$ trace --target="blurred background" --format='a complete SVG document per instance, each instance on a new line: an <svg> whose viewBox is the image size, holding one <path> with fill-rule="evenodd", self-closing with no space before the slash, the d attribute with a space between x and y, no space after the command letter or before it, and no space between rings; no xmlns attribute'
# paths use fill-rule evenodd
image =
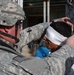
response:
<svg viewBox="0 0 74 75"><path fill-rule="evenodd" d="M26 19L24 28L28 26L32 26L39 23L44 22L48 22L48 18L49 16L49 21L54 20L52 19L60 18L66 16L68 16L68 9L69 11L68 5L68 1L71 1L69 0L23 0L23 8L26 14Z"/></svg>

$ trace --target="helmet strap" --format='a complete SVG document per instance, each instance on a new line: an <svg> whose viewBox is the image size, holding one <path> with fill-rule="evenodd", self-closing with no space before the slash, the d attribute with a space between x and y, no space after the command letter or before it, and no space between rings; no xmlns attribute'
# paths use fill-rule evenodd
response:
<svg viewBox="0 0 74 75"><path fill-rule="evenodd" d="M18 24L16 22L15 29L15 38L17 38L17 34L18 28ZM18 41L16 40L15 40L16 42Z"/></svg>

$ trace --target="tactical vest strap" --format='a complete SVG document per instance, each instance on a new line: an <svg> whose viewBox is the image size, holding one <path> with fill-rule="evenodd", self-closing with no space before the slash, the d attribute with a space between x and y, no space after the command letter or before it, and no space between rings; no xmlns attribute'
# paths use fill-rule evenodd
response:
<svg viewBox="0 0 74 75"><path fill-rule="evenodd" d="M30 60L32 58L28 58L24 56L17 56L12 59L20 63L26 60Z"/></svg>
<svg viewBox="0 0 74 75"><path fill-rule="evenodd" d="M13 63L18 66L19 66L26 72L32 75L39 75L45 71L45 69L49 66L47 64L43 59L37 58L28 59L24 59L23 61L18 64L20 65L18 65L15 63L19 61L16 61L21 59L18 57L15 58L17 59L12 59L15 61Z"/></svg>

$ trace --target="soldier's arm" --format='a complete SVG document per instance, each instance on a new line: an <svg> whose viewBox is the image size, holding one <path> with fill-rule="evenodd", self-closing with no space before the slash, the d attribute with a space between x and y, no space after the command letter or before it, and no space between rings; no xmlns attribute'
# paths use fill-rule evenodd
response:
<svg viewBox="0 0 74 75"><path fill-rule="evenodd" d="M41 36L41 35L45 29L49 24L50 23L42 23L35 25L36 26L29 27L23 30L22 29L20 41L21 43L21 47L27 44L33 40L36 40L40 38Z"/></svg>
<svg viewBox="0 0 74 75"><path fill-rule="evenodd" d="M70 64L67 64L67 61L69 58L74 57L74 40L73 42L74 38L74 35L67 40L65 45L61 47L61 48L50 55L50 56L43 59L42 59L35 57L34 57L30 59L21 59L23 58L18 56L16 61L15 59L13 62L13 63L12 67L10 65L10 67L14 69L12 70L16 70L15 69L19 71L13 71L9 68L8 69L9 71L7 72L11 73L18 74L18 73L26 75L28 74L29 75L65 75L65 71L66 73L67 71L66 75L68 72L70 68L68 67L71 66L72 61L69 61L68 63ZM66 72L66 69L67 65L68 66L67 70L68 69Z"/></svg>
<svg viewBox="0 0 74 75"><path fill-rule="evenodd" d="M50 57L45 58L44 60L48 63L50 70L48 71L50 71L49 75L63 75L68 74L70 72L72 64L74 64L74 35L69 38L68 39L66 42L67 43L58 50L58 51L53 52L50 56ZM46 74L47 75L47 69L45 72ZM52 74L50 74L50 73L51 73Z"/></svg>

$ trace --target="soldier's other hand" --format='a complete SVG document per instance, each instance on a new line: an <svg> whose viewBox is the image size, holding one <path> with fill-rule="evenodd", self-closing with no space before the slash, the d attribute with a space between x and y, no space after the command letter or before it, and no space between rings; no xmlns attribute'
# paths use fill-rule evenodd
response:
<svg viewBox="0 0 74 75"><path fill-rule="evenodd" d="M59 20L65 22L69 20L71 19L68 17L63 17Z"/></svg>
<svg viewBox="0 0 74 75"><path fill-rule="evenodd" d="M68 17L64 17L59 20L66 23L70 26L73 27L74 25L72 23L70 18Z"/></svg>
<svg viewBox="0 0 74 75"><path fill-rule="evenodd" d="M67 44L74 49L74 35L73 35L66 40L66 44Z"/></svg>

